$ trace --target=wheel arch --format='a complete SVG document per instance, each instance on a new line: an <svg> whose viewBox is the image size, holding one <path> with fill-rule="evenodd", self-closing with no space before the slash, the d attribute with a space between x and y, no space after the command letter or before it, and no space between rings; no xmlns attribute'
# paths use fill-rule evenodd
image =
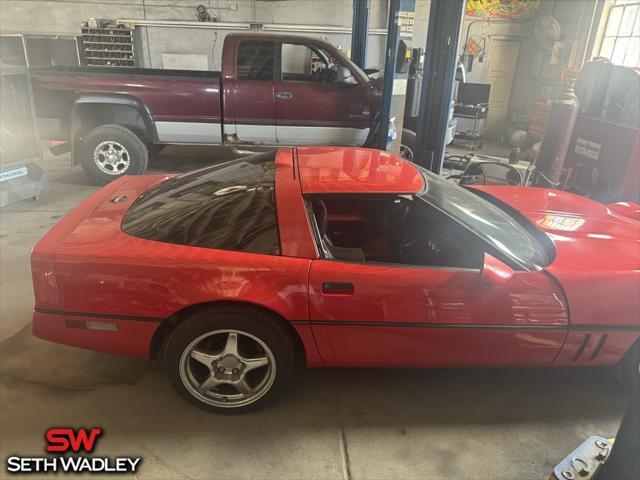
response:
<svg viewBox="0 0 640 480"><path fill-rule="evenodd" d="M149 358L154 359L158 359L162 358L164 346L168 337L181 322L192 314L205 308L230 306L241 307L245 308L249 311L254 311L266 313L273 316L278 319L293 342L297 361L301 361L306 363L307 352L303 340L290 322L281 315L271 309L258 304L240 300L219 300L200 303L188 306L176 312L169 317L162 321L160 325L154 333L149 346Z"/></svg>
<svg viewBox="0 0 640 480"><path fill-rule="evenodd" d="M92 130L102 125L115 124L127 128L136 134L140 139L149 143L158 143L158 138L156 128L150 111L146 104L139 99L130 95L106 93L98 93L94 94L83 94L72 97L68 102L66 106L69 131L72 148L75 151L79 141Z"/></svg>

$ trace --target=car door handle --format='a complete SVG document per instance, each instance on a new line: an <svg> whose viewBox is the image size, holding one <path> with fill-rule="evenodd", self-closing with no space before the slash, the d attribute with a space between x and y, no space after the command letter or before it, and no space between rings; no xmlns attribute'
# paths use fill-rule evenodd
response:
<svg viewBox="0 0 640 480"><path fill-rule="evenodd" d="M276 93L276 97L280 99L287 100L291 99L293 98L293 94L290 92L283 92L285 91Z"/></svg>
<svg viewBox="0 0 640 480"><path fill-rule="evenodd" d="M324 282L322 285L322 292L326 294L354 294L354 284L347 282Z"/></svg>

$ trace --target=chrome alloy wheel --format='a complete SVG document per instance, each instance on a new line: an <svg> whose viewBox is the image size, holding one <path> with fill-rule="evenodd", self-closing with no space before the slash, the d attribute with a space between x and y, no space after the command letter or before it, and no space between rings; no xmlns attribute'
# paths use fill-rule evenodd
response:
<svg viewBox="0 0 640 480"><path fill-rule="evenodd" d="M96 165L100 171L109 175L120 175L128 169L131 162L131 158L127 149L120 143L113 141L105 141L98 144L94 150L93 158Z"/></svg>
<svg viewBox="0 0 640 480"><path fill-rule="evenodd" d="M264 342L251 334L235 330L225 329L206 333L193 340L184 350L180 359L179 372L181 381L190 394L205 403L218 407L229 408L240 407L253 403L267 393L273 384L276 376L276 367L274 355Z"/></svg>

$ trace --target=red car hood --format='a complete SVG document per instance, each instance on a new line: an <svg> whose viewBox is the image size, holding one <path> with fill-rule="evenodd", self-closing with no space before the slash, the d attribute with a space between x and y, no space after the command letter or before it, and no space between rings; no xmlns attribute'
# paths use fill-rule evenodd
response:
<svg viewBox="0 0 640 480"><path fill-rule="evenodd" d="M568 297L572 323L597 324L619 323L637 326L640 322L638 317L640 309L640 222L617 214L604 205L590 199L567 192L533 187L475 186L473 188L487 193L522 213L539 229L546 233L556 246L556 258L545 269L561 283Z"/></svg>

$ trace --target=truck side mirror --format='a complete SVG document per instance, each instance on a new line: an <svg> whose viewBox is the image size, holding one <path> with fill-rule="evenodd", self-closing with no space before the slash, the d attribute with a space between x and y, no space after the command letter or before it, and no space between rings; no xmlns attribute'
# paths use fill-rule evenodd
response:
<svg viewBox="0 0 640 480"><path fill-rule="evenodd" d="M509 266L487 253L485 253L483 265L480 274L480 285L493 286L506 282L513 276L514 272Z"/></svg>
<svg viewBox="0 0 640 480"><path fill-rule="evenodd" d="M350 70L346 67L342 66L338 66L336 73L336 83L344 84L349 85L357 85L357 81L354 77Z"/></svg>

